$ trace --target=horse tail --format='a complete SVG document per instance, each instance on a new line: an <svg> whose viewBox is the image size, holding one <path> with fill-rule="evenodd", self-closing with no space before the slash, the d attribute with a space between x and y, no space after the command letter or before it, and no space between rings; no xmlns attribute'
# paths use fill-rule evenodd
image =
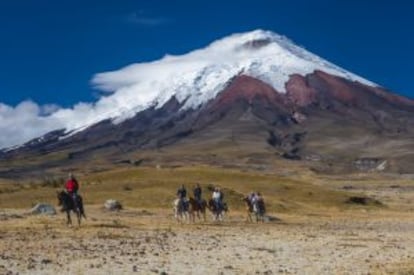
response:
<svg viewBox="0 0 414 275"><path fill-rule="evenodd" d="M79 194L79 204L78 208L79 208L80 215L86 219L86 215L84 209L83 200L81 196Z"/></svg>

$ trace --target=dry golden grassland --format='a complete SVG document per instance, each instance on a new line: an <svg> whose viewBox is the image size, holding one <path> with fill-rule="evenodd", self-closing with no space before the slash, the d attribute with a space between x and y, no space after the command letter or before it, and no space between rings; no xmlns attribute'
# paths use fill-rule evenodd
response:
<svg viewBox="0 0 414 275"><path fill-rule="evenodd" d="M79 175L82 195L86 204L101 204L110 197L120 201L127 207L138 208L169 208L175 196L176 189L183 183L190 193L195 183L200 183L203 188L205 196L210 196L209 186L218 186L223 189L228 203L231 209L242 210L244 206L240 199L251 191L258 191L263 193L270 211L297 211L308 208L328 207L347 208L344 203L349 196L347 192L340 190L334 190L322 185L316 185L300 180L272 175L265 175L258 172L242 172L234 170L207 167L193 167L169 169L143 168L131 168L87 175ZM63 179L45 180L40 180L36 183L35 179L31 182L12 183L0 185L0 208L27 208L39 202L56 203L56 191L62 189Z"/></svg>
<svg viewBox="0 0 414 275"><path fill-rule="evenodd" d="M64 214L60 213L56 216L41 216L27 215L27 211L37 202L48 202L56 205L56 191L61 189L62 178L23 182L1 182L0 191L0 274L132 274L276 274L414 274L414 182L409 179L370 175L320 176L308 174L281 176L251 171L247 172L204 166L173 168L129 168L78 176L88 218L81 226L66 227ZM207 186L220 186L224 191L230 210L223 222L212 222L210 215L206 222L200 221L179 223L174 219L171 204L178 186L184 183L189 191L196 181L202 185L205 196L210 195ZM259 224L247 222L243 204L239 198L251 191L261 191L264 195L269 215L278 218L268 222ZM102 205L109 198L119 200L125 208L118 212L107 212ZM353 196L371 198L382 203L354 204L346 203Z"/></svg>

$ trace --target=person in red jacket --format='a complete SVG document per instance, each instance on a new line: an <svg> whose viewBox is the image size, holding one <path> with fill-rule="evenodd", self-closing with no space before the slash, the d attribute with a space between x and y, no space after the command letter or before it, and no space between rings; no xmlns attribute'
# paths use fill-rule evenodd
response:
<svg viewBox="0 0 414 275"><path fill-rule="evenodd" d="M75 204L76 206L77 204L78 194L79 186L78 182L72 173L71 174L70 172L69 177L65 184L65 189L68 194L72 197Z"/></svg>

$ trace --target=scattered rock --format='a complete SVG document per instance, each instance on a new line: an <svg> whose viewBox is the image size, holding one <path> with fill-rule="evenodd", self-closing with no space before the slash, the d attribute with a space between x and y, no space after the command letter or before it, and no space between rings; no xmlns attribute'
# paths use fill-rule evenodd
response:
<svg viewBox="0 0 414 275"><path fill-rule="evenodd" d="M105 203L104 205L105 209L109 210L110 211L118 211L122 209L123 209L123 207L121 203L116 200L112 199L108 199Z"/></svg>
<svg viewBox="0 0 414 275"><path fill-rule="evenodd" d="M266 222L271 222L280 221L282 220L274 216L266 215L263 217L263 221Z"/></svg>
<svg viewBox="0 0 414 275"><path fill-rule="evenodd" d="M368 158L362 158L358 159L353 162L354 167L361 171L372 171L370 172L377 171L384 171L387 167L387 160L376 158L370 158L366 157Z"/></svg>
<svg viewBox="0 0 414 275"><path fill-rule="evenodd" d="M348 198L346 202L346 203L350 204L365 205L382 205L382 203L380 201L367 197L351 196L353 197Z"/></svg>
<svg viewBox="0 0 414 275"><path fill-rule="evenodd" d="M33 207L30 211L30 213L36 215L40 214L45 215L56 215L56 211L54 207L52 205L44 203L39 203Z"/></svg>
<svg viewBox="0 0 414 275"><path fill-rule="evenodd" d="M41 262L41 264L49 264L53 262L49 259L43 259Z"/></svg>

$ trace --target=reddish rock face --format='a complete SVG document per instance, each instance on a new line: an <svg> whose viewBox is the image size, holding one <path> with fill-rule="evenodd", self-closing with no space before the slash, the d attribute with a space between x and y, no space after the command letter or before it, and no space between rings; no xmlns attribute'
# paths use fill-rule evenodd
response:
<svg viewBox="0 0 414 275"><path fill-rule="evenodd" d="M358 102L358 95L355 90L350 87L350 82L341 78L331 75L321 71L316 71L312 74L324 81L332 98L341 102L346 103L350 105L356 105Z"/></svg>
<svg viewBox="0 0 414 275"><path fill-rule="evenodd" d="M412 110L413 112L414 101L388 92L379 87L373 87L362 84L358 82L352 82L342 78L320 71L316 71L305 76L295 74L290 76L289 80L285 83L286 93L281 93L262 81L249 76L243 75L238 76L214 99L205 106L209 110L224 110L238 102L242 102L249 105L256 104L261 104L268 107L271 106L284 112L292 112L301 108L305 108L313 104L321 106L330 106L330 110L336 110L334 106L341 106L343 112L343 108L353 107L362 109L367 108L371 110L386 106L390 106Z"/></svg>
<svg viewBox="0 0 414 275"><path fill-rule="evenodd" d="M358 82L352 82L336 76L320 71L316 71L306 76L296 75L292 75L286 85L286 94L287 100L291 103L293 108L304 107L308 106L314 103L326 103L334 105L339 103L345 106L371 109L388 107L392 106L401 109L407 109L413 111L414 101L391 93L380 87L371 87Z"/></svg>
<svg viewBox="0 0 414 275"><path fill-rule="evenodd" d="M252 104L254 100L261 100L266 102L272 104L280 106L284 105L285 99L283 95L278 92L269 85L257 79L244 75L242 75L235 78L230 85L219 94L212 102L213 108L222 108L233 104L238 101L244 101L248 103L248 104Z"/></svg>
<svg viewBox="0 0 414 275"><path fill-rule="evenodd" d="M289 101L295 106L304 107L309 105L316 101L317 97L317 91L313 88L308 85L306 78L300 75L294 75L291 76L287 83L285 85L286 91L286 96Z"/></svg>

